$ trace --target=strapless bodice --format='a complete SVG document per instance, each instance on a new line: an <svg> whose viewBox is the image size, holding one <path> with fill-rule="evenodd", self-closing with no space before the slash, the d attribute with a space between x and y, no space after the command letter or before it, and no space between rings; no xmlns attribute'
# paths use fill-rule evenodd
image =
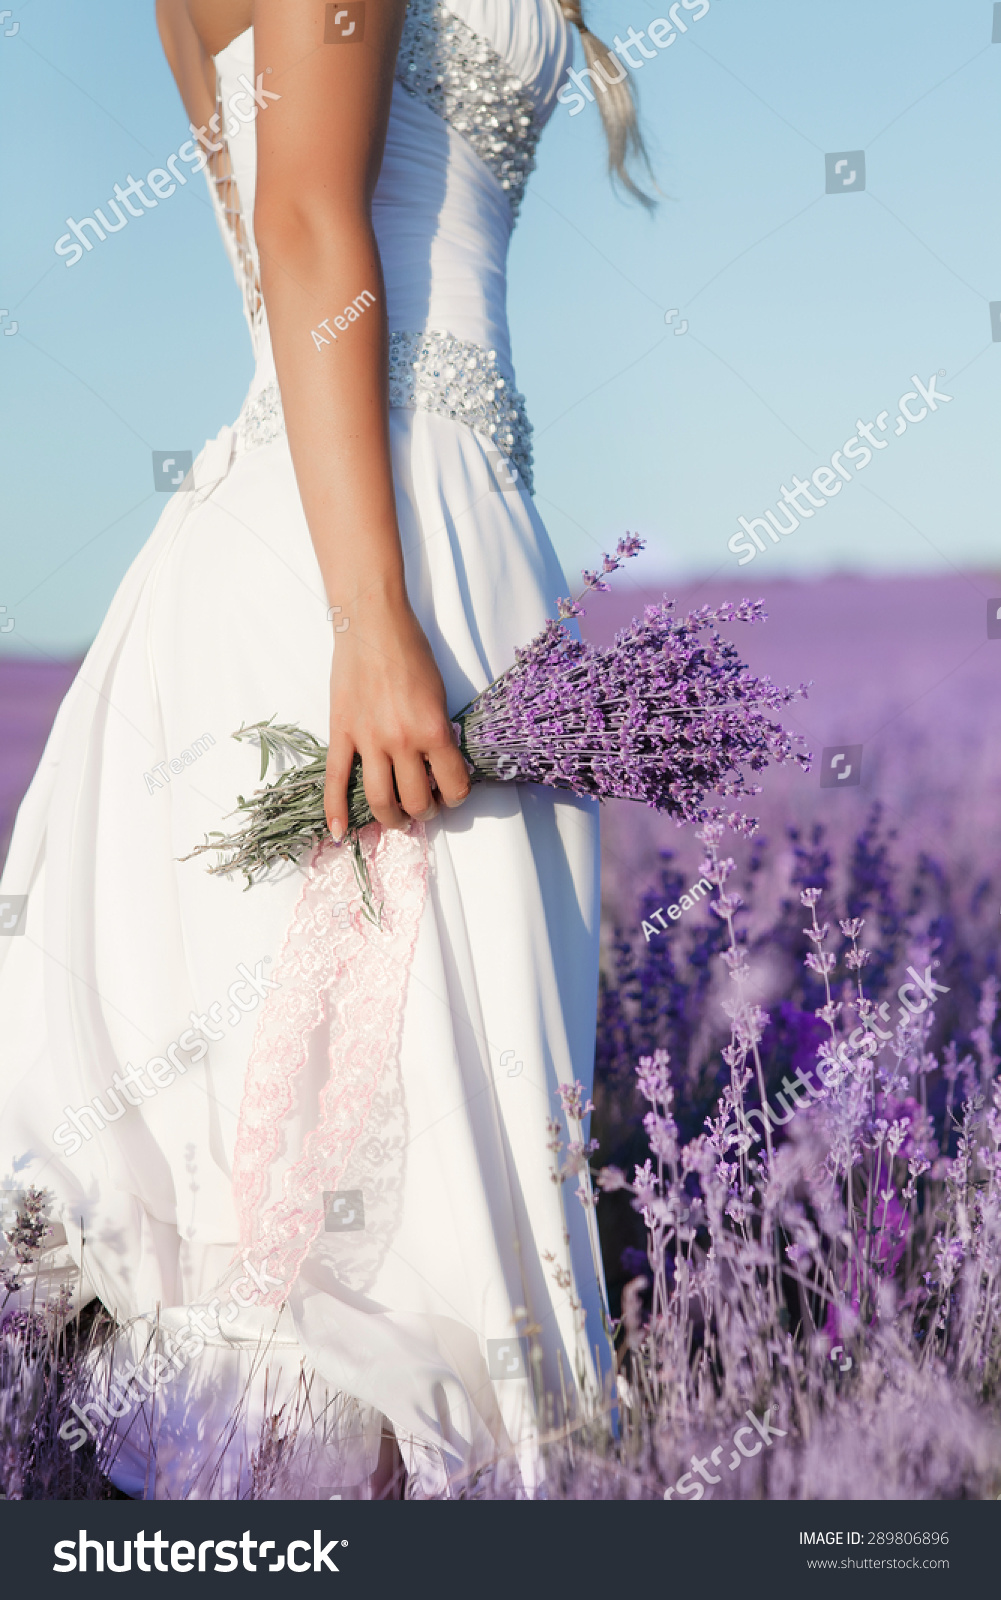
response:
<svg viewBox="0 0 1001 1600"><path fill-rule="evenodd" d="M373 218L384 271L396 404L424 403L403 396L415 352L424 352L426 370L417 369L417 392L427 396L444 385L445 371L478 388L473 411L499 410L499 428L483 427L518 458L517 433L527 428L514 382L506 309L506 263L509 240L541 130L548 119L572 54L568 27L555 0L410 0L397 65L384 159L374 199ZM256 179L256 115L243 120L226 110L234 98L242 108L241 80L255 82L253 31L248 29L216 57L221 128L216 138L226 137L243 239L234 234L233 201L226 216L217 190L210 183L226 245L242 290L257 366L248 400L250 429L263 437L272 426L278 397L267 320L256 286L258 259L252 224ZM477 427L460 394L453 414ZM265 63L257 64L264 90L270 90Z"/></svg>

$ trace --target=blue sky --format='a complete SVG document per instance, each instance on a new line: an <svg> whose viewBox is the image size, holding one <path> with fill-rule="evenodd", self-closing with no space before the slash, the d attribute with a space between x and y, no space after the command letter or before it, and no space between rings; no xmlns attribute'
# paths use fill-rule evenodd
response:
<svg viewBox="0 0 1001 1600"><path fill-rule="evenodd" d="M649 537L645 576L667 580L732 571L735 596L765 577L999 568L998 380L989 304L1001 300L999 124L1001 57L990 0L822 0L711 0L707 13L633 75L663 201L652 218L614 195L605 180L597 108L559 108L545 137L511 252L510 305L518 380L536 428L536 496L566 566L578 568L628 527ZM68 654L88 644L126 566L146 538L165 502L152 488L151 449L197 449L238 411L251 371L247 332L201 179L183 188L68 270L52 249L68 218L92 212L131 171L140 177L184 143L188 127L156 40L151 0L28 0L0 22L5 239L0 285L3 368L4 511L0 649ZM759 517L797 473L802 480L883 409L890 414L887 448L796 532L741 569L726 545L741 517ZM593 29L608 40L665 12L644 0L584 0ZM896 438L897 397L937 373L950 401ZM826 154L864 151L865 189L825 192Z"/></svg>

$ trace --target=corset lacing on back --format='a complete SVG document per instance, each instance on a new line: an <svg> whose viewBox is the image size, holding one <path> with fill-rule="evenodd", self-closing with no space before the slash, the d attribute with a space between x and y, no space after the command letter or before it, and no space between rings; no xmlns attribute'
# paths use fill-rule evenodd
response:
<svg viewBox="0 0 1001 1600"><path fill-rule="evenodd" d="M251 247L225 129L220 81L217 73L216 83L215 114L210 125L211 132L217 130L217 144L207 143L207 169L212 181L224 224L229 233L240 272L246 312L252 329L259 327L263 306L263 300L253 253Z"/></svg>

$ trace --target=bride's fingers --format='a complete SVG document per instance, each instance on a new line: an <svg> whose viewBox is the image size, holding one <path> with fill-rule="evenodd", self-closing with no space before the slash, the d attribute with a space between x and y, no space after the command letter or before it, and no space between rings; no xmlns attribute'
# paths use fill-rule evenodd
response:
<svg viewBox="0 0 1001 1600"><path fill-rule="evenodd" d="M438 808L431 789L430 779L423 759L420 755L394 756L395 777L401 805L410 816L421 822L430 821L437 813Z"/></svg>
<svg viewBox="0 0 1001 1600"><path fill-rule="evenodd" d="M324 811L331 834L337 840L343 837L348 825L348 783L355 751L352 741L345 736L332 733L327 757L324 793Z"/></svg>
<svg viewBox="0 0 1001 1600"><path fill-rule="evenodd" d="M404 813L396 799L393 782L393 766L389 754L382 752L367 753L362 757L364 789L373 815L384 827L401 829L406 827L409 819Z"/></svg>
<svg viewBox="0 0 1001 1600"><path fill-rule="evenodd" d="M428 752L428 759L437 788L446 806L456 807L469 795L471 785L466 763L456 744L449 742Z"/></svg>

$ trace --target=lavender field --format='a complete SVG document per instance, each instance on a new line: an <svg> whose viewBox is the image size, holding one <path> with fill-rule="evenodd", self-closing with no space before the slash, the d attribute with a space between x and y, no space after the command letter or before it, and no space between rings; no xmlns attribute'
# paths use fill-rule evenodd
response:
<svg viewBox="0 0 1001 1600"><path fill-rule="evenodd" d="M593 1109L579 1092L563 1095L570 1137L552 1148L567 1205L596 1203L611 1300L615 1382L554 1432L546 1447L545 1493L552 1498L988 1499L1001 1494L1001 1061L998 1024L1001 849L995 815L1001 775L1001 640L987 638L986 605L1001 583L986 575L745 585L716 579L678 594L679 608L764 596L769 622L725 627L753 670L811 690L782 716L818 758L808 775L791 765L762 773L763 793L740 807L762 821L751 838L725 816L684 830L633 805L611 804L604 813L603 960ZM98 1447L69 1463L57 1432L87 1363L100 1363L100 1326L81 1357L41 1318L19 1313L4 1324L0 1438L0 1489L26 1498L107 1493ZM55 670L0 666L4 744L21 762L2 795L8 810L41 744L58 687ZM585 632L601 643L653 598L623 581L610 595L590 597ZM255 1494L282 1499L308 1438L290 1437L273 1472L274 1440L263 1441ZM8 1286L29 1266L45 1219L38 1206L9 1237ZM855 782L821 786L820 755L850 750ZM459 1493L486 1497L518 1493L502 1465Z"/></svg>
<svg viewBox="0 0 1001 1600"><path fill-rule="evenodd" d="M779 582L764 585L738 574L671 591L680 610L744 597L764 599L769 620L761 626L734 625L727 631L752 669L785 684L811 683L808 699L783 713L784 725L802 734L815 757L814 770L806 776L793 766L769 769L761 777L764 794L743 808L762 818L762 831L778 845L789 823L805 829L820 823L842 853L877 801L909 854L931 849L964 876L996 875L1001 852L996 808L1001 786L1001 640L986 637L987 598L1001 594L1001 577L959 573L945 577L864 579L838 576L817 583ZM701 852L690 832L634 807L614 805L605 818L603 872L608 917L632 917L651 862L661 847L676 849L684 870L692 871ZM585 632L601 643L661 592L628 588L629 572L609 595L592 597ZM820 789L817 763L823 749L841 743L863 746L860 786Z"/></svg>
<svg viewBox="0 0 1001 1600"><path fill-rule="evenodd" d="M0 656L0 736L3 758L0 768L0 862L6 857L16 809L36 767L57 708L75 673L77 663Z"/></svg>

